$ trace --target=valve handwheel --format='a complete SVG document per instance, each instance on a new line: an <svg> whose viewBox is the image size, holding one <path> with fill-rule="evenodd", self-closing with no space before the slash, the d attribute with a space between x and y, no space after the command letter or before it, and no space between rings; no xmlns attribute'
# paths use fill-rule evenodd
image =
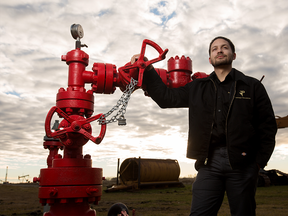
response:
<svg viewBox="0 0 288 216"><path fill-rule="evenodd" d="M72 132L80 133L81 134L92 141L97 144L100 144L104 137L106 132L106 124L101 124L101 130L99 136L97 137L92 136L85 128L85 125L89 124L89 128L90 127L89 123L98 119L104 115L101 113L99 114L86 119L84 117L81 119L78 118L82 116L77 116L77 119L73 118L73 116L71 116L67 115L64 111L59 108L55 106L51 108L46 117L45 124L45 128L46 134L48 137L59 138L61 135L66 134ZM57 112L59 116L59 117L63 117L68 123L70 125L60 130L55 130L57 131L52 132L50 127L51 123L51 120L55 112Z"/></svg>
<svg viewBox="0 0 288 216"><path fill-rule="evenodd" d="M135 68L139 68L139 70L138 81L137 86L140 87L142 86L143 74L147 66L149 66L149 65L165 59L168 49L166 49L163 51L161 47L153 41L146 39L144 40L143 41L142 46L139 58L138 59L133 65L127 65L120 68L119 69L120 74L127 79L129 79L126 74L122 72L125 70L127 70ZM144 60L146 47L147 44L151 46L156 49L159 54L160 55L156 58L146 61Z"/></svg>

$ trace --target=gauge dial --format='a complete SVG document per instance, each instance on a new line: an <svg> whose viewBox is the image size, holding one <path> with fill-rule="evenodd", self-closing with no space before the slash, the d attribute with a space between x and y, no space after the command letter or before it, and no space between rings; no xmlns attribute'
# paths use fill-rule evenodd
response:
<svg viewBox="0 0 288 216"><path fill-rule="evenodd" d="M79 24L73 24L70 29L71 30L71 34L74 39L83 38L84 34L84 32L82 26Z"/></svg>

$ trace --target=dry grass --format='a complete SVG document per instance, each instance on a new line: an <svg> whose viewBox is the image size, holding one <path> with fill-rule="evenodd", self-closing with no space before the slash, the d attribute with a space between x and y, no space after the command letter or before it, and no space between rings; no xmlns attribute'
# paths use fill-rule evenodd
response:
<svg viewBox="0 0 288 216"><path fill-rule="evenodd" d="M14 215L42 215L43 208L39 202L38 197L38 185L36 184L9 184L5 185L0 185L0 216L5 215L9 216Z"/></svg>
<svg viewBox="0 0 288 216"><path fill-rule="evenodd" d="M178 216L189 215L192 192L191 191L191 182L187 181L184 188L165 188L157 189L141 190L130 192L123 192L103 193L101 200L98 205L92 205L91 207L97 211L97 216L107 216L107 213L110 206L117 202L121 202L126 204L130 210L135 209L136 211L136 216L173 216ZM43 207L39 204L38 197L38 186L34 184L24 184L20 185L0 185L0 216L21 215L43 215ZM286 216L288 211L288 186L272 186L270 187L261 187L257 189L256 197L257 203L257 216ZM219 212L218 216L230 215L228 202L226 196Z"/></svg>

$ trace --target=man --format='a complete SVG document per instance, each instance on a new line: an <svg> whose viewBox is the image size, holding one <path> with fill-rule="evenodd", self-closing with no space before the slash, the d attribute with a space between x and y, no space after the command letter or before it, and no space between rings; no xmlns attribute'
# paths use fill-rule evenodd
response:
<svg viewBox="0 0 288 216"><path fill-rule="evenodd" d="M225 191L228 197L231 215L255 215L256 204L255 197L259 168L265 167L274 149L277 128L274 114L270 100L263 85L256 79L245 75L232 67L232 63L236 58L235 48L232 42L224 37L217 37L211 41L209 48L209 61L215 69L209 77L195 80L182 87L173 89L168 89L152 66L147 67L144 73L143 81L151 98L162 108L189 107L189 129L187 157L196 160L195 167L198 172L192 191L192 202L190 215L216 215L222 203ZM137 55L131 58L131 63L135 62Z"/></svg>

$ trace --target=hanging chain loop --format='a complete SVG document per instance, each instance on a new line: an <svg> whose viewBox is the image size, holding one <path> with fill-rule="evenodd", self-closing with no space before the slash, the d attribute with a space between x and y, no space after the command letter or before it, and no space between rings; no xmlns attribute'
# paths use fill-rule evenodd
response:
<svg viewBox="0 0 288 216"><path fill-rule="evenodd" d="M117 102L117 103L113 108L112 106L111 110L101 116L98 120L99 124L106 124L118 121L120 120L120 121L124 119L124 115L126 112L127 105L131 95L135 89L136 84L137 86L138 81L132 78L131 78L130 82L126 87L126 88L121 97ZM104 120L116 110L118 110L119 109L119 110L115 115L111 117L112 118L108 120ZM119 108L120 106L122 107L120 109Z"/></svg>

